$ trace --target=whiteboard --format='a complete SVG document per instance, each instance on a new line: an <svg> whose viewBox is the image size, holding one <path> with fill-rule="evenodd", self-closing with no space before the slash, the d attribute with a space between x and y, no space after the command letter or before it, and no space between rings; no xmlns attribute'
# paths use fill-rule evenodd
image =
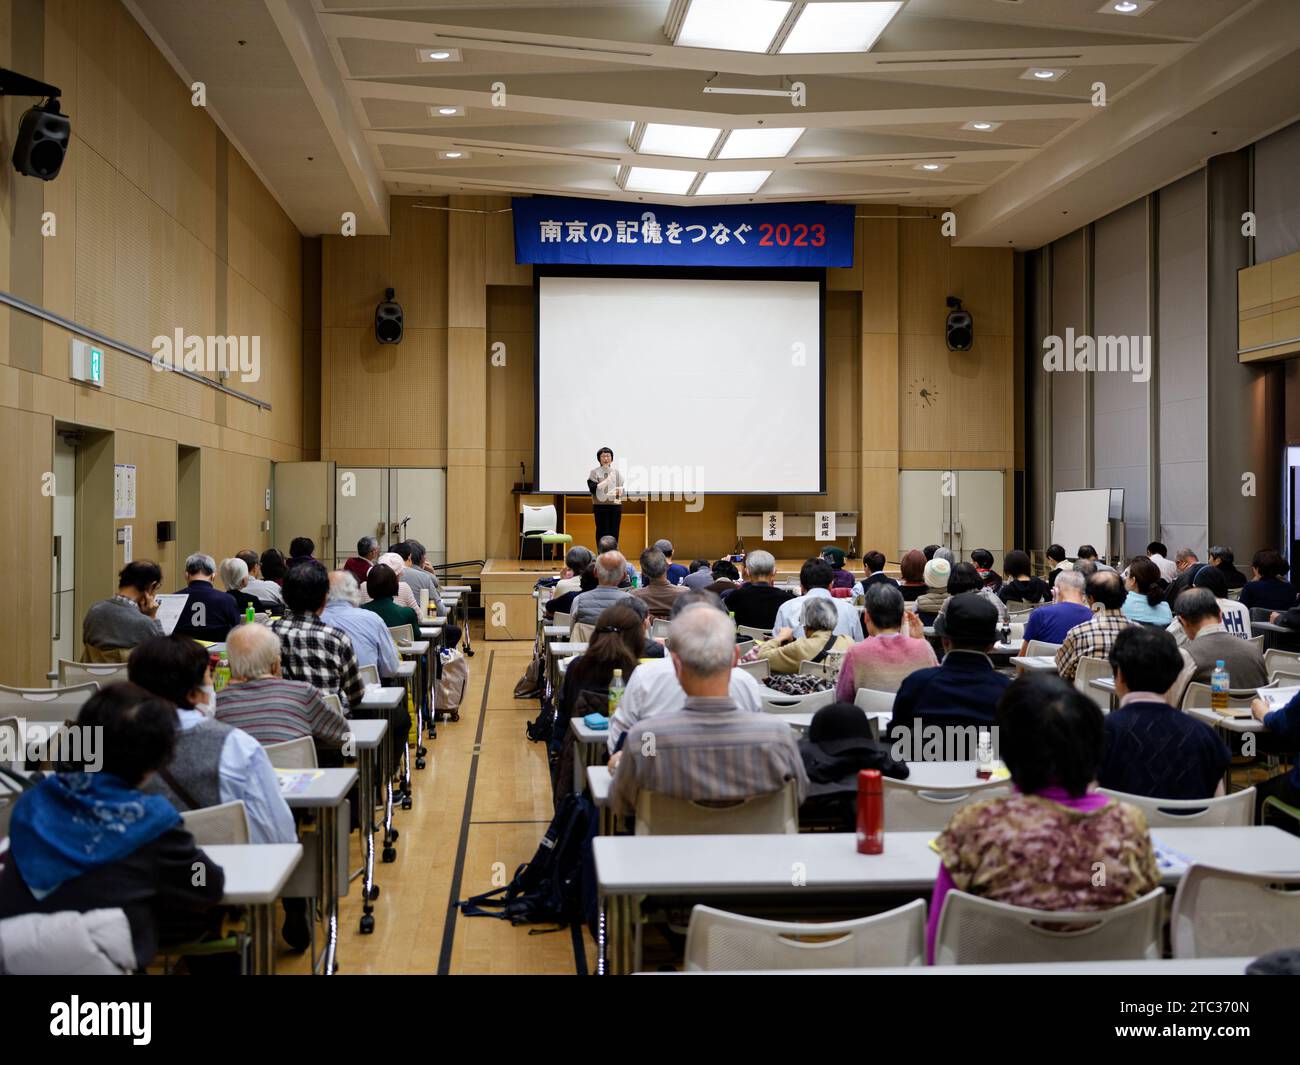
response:
<svg viewBox="0 0 1300 1065"><path fill-rule="evenodd" d="M1111 488L1085 490L1056 492L1052 527L1052 540L1064 547L1068 556L1072 558L1080 545L1091 544L1103 555L1107 552Z"/></svg>

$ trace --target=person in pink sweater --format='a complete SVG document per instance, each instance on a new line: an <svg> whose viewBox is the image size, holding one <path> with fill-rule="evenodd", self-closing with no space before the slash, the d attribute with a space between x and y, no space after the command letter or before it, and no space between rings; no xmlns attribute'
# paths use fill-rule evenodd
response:
<svg viewBox="0 0 1300 1065"><path fill-rule="evenodd" d="M920 620L915 613L905 610L904 598L897 586L883 583L867 584L864 591L867 638L856 644L847 652L837 683L836 696L839 701L853 702L858 689L863 688L892 692L897 691L903 680L914 671L937 665L935 652L924 636Z"/></svg>

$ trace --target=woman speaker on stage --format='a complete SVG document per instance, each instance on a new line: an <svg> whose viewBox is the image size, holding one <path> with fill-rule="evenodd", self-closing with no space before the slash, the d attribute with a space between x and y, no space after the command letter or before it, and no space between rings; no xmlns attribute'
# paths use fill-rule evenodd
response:
<svg viewBox="0 0 1300 1065"><path fill-rule="evenodd" d="M624 484L622 474L613 464L614 455L609 447L601 447L597 453L598 465L589 472L587 484L592 496L597 545L602 536L609 535L618 538L621 519Z"/></svg>

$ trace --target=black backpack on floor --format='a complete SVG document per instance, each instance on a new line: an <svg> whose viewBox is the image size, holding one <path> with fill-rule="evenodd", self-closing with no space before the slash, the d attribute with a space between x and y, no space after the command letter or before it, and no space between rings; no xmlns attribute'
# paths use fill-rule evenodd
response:
<svg viewBox="0 0 1300 1065"><path fill-rule="evenodd" d="M490 916L508 920L513 924L548 923L569 926L586 919L592 924L594 916L594 886L585 883L589 878L591 842L598 827L598 812L586 796L568 795L561 803L533 858L519 867L509 885L469 898L458 905L465 916Z"/></svg>

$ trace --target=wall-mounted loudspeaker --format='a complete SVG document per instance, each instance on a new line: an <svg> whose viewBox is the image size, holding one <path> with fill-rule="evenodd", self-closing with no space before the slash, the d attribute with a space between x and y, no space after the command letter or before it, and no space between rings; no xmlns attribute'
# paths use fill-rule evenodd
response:
<svg viewBox="0 0 1300 1065"><path fill-rule="evenodd" d="M959 298L951 296L945 302L950 309L946 319L945 334L948 349L952 351L967 351L971 349L973 341L973 319L970 313L962 309L962 302Z"/></svg>
<svg viewBox="0 0 1300 1065"><path fill-rule="evenodd" d="M15 135L12 157L13 166L20 174L49 181L58 176L70 144L71 123L69 117L60 112L60 88L8 69L0 68L0 95L21 96L44 98L44 102L29 109L22 117Z"/></svg>
<svg viewBox="0 0 1300 1065"><path fill-rule="evenodd" d="M377 341L381 344L396 344L400 342L404 332L402 307L395 300L395 292L393 288L387 288L384 301L377 305L375 317L375 333Z"/></svg>
<svg viewBox="0 0 1300 1065"><path fill-rule="evenodd" d="M157 524L157 542L160 544L174 542L176 539L176 521L159 521Z"/></svg>

